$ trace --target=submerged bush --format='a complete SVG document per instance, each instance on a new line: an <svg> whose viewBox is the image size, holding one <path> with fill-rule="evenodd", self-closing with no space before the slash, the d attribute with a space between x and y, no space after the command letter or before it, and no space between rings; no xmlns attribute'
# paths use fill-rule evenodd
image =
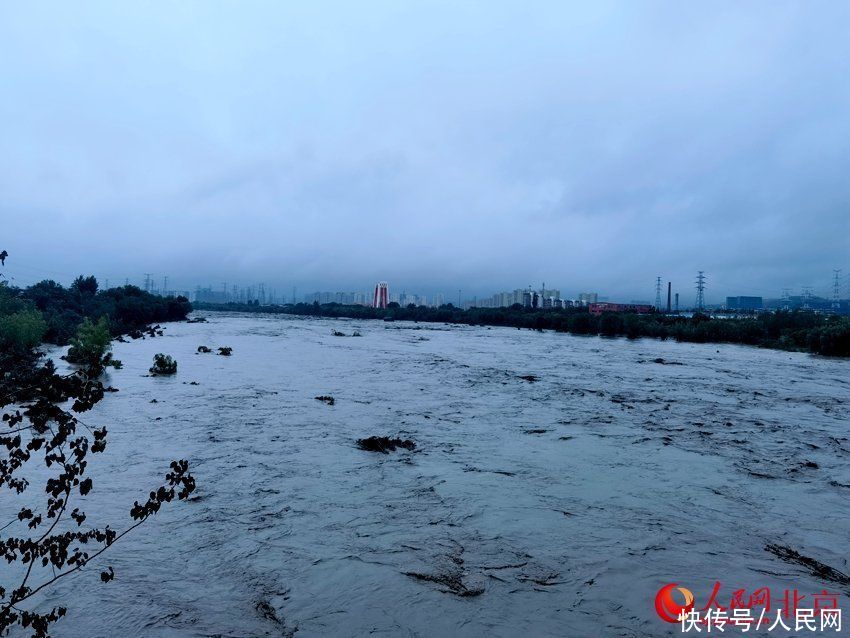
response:
<svg viewBox="0 0 850 638"><path fill-rule="evenodd" d="M159 353L154 356L154 365L149 370L152 375L171 375L177 373L177 362L169 355Z"/></svg>
<svg viewBox="0 0 850 638"><path fill-rule="evenodd" d="M96 366L102 365L105 356L111 348L111 335L107 318L102 316L95 324L87 317L77 330L76 334L71 341L71 345L65 359L70 362L83 365Z"/></svg>
<svg viewBox="0 0 850 638"><path fill-rule="evenodd" d="M104 357L102 362L103 366L110 366L116 369L122 369L123 365L122 361L113 358L112 353L109 353Z"/></svg>

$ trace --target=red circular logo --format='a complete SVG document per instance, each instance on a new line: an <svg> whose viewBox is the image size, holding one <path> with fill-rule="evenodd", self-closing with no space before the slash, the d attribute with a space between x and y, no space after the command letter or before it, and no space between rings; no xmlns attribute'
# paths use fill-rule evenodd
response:
<svg viewBox="0 0 850 638"><path fill-rule="evenodd" d="M662 587L655 596L655 605L656 611L660 618L666 622L671 623L677 623L683 613L687 614L693 609L694 603L694 598L690 590L683 587L678 587L677 583L671 583ZM674 589L681 593L684 599L684 604L678 604L673 597L673 591Z"/></svg>

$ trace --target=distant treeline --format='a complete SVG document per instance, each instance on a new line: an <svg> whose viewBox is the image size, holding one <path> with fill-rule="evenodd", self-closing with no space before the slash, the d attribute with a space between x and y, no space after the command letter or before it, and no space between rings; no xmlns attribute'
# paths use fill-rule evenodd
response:
<svg viewBox="0 0 850 638"><path fill-rule="evenodd" d="M583 308L567 309L528 309L517 304L504 308L474 308L463 310L450 304L435 308L411 305L404 307L391 303L387 310L355 305L306 303L272 306L261 306L254 304L217 304L195 303L197 310L279 313L328 317L342 317L360 319L384 319L511 327L554 331L586 335L621 336L629 338L648 337L698 343L732 343L795 351L803 351L832 356L850 357L850 318L799 311L768 313L736 318L713 318L700 314L690 317L655 314L608 313L593 315Z"/></svg>
<svg viewBox="0 0 850 638"><path fill-rule="evenodd" d="M87 277L79 276L68 289L53 281L43 281L26 288L17 288L5 284L0 285L0 347L26 350L42 342L65 345L74 337L86 318L95 323L105 317L110 333L114 336L144 327L149 324L184 319L193 307L185 297L162 297L153 295L133 286L126 286L99 291L97 281L93 276Z"/></svg>

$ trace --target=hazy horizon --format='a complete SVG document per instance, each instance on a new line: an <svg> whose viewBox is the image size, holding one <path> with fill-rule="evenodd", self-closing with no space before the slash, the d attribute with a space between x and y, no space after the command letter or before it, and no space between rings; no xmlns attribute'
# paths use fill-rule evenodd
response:
<svg viewBox="0 0 850 638"><path fill-rule="evenodd" d="M486 2L466 3L166 3L69 5L50 3L0 6L0 73L6 98L0 102L0 248L10 253L2 273L17 285L51 278L66 284L79 274L93 274L112 285L142 282L144 272L178 290L263 283L280 294L369 290L381 279L395 291L470 297L546 283L569 297L588 290L615 300L653 300L655 276L670 280L686 306L693 303L696 271L706 271L708 303L730 295L780 296L783 288L830 296L834 268L843 268L843 296L850 276L850 183L845 174L850 154L850 5L843 3L595 3L591 4Z"/></svg>

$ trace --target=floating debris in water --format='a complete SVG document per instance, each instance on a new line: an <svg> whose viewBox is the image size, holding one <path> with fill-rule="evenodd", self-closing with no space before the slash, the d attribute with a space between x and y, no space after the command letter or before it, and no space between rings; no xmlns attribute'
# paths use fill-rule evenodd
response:
<svg viewBox="0 0 850 638"><path fill-rule="evenodd" d="M361 333L357 330L353 331L351 335L347 335L346 333L336 330L333 330L331 335L337 337L362 337Z"/></svg>
<svg viewBox="0 0 850 638"><path fill-rule="evenodd" d="M680 362L672 361L668 361L664 359L659 357L652 360L650 361L653 363L664 365L684 365Z"/></svg>
<svg viewBox="0 0 850 638"><path fill-rule="evenodd" d="M386 454L399 448L403 448L409 450L414 450L416 446L414 442L410 440L403 440L399 438L393 438L374 436L357 440L357 444L360 449L367 451L379 452Z"/></svg>
<svg viewBox="0 0 850 638"><path fill-rule="evenodd" d="M465 584L462 579L460 573L440 574L431 574L416 572L403 572L407 576L418 580L436 583L442 585L447 588L445 591L461 597L474 597L482 594L485 592L483 585L474 585L470 587Z"/></svg>
<svg viewBox="0 0 850 638"><path fill-rule="evenodd" d="M814 576L829 581L844 585L850 585L850 576L838 570L812 558L803 555L789 547L772 544L767 544L764 549L786 562L795 563L804 567Z"/></svg>

